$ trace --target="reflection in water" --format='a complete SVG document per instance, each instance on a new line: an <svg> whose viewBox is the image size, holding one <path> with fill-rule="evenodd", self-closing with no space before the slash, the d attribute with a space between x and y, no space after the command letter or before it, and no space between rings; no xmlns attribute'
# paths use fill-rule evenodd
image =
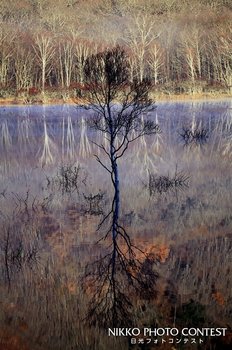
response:
<svg viewBox="0 0 232 350"><path fill-rule="evenodd" d="M55 156L55 144L52 140L47 131L47 124L44 116L43 128L44 126L44 131L42 145L43 143L41 153L40 151L38 152L42 154L41 155L39 159L39 164L43 167L47 165L53 164Z"/></svg>
<svg viewBox="0 0 232 350"><path fill-rule="evenodd" d="M99 324L147 326L182 327L186 325L232 327L232 307L231 254L232 238L231 191L232 187L231 148L232 114L229 102L208 103L164 103L159 105L153 119L160 124L163 133L155 135L153 139L141 139L129 148L128 152L119 164L122 175L121 219L118 223L118 242L113 242L107 232L112 229L113 212L104 220L105 216L111 211L112 184L93 158L98 149L90 141L101 143L107 142L102 133L88 129L86 122L86 112L79 108L69 106L53 107L9 107L0 109L0 304L0 341L4 342L6 350L11 345L13 349L61 349L125 349L129 347L127 339L121 338L113 340L106 336L106 332L98 328ZM173 183L176 167L190 178L184 192L154 190L152 196L144 185L149 183L150 174L159 190ZM191 132L190 137L198 137L195 130L207 130L209 138L199 146L195 141L188 147L184 147L180 137L183 130ZM217 345L214 339L205 339L202 349L225 349L222 340ZM83 321L88 316L94 327L90 329Z"/></svg>
<svg viewBox="0 0 232 350"><path fill-rule="evenodd" d="M88 139L87 132L87 128L85 119L82 116L81 123L80 141L79 153L80 157L85 158L91 154L91 150L90 143Z"/></svg>
<svg viewBox="0 0 232 350"><path fill-rule="evenodd" d="M18 135L18 144L22 146L27 145L29 146L32 141L32 134L30 128L30 119L28 115L26 113L25 117L26 118L22 120L18 120L18 131L17 129Z"/></svg>
<svg viewBox="0 0 232 350"><path fill-rule="evenodd" d="M95 261L87 265L85 275L83 279L85 289L90 295L89 309L86 318L90 324L106 327L129 327L133 325L133 306L132 295L139 300L152 300L155 296L155 286L158 275L153 269L154 262L153 257L145 253L133 244L130 237L124 228L120 225L117 217L115 208L116 206L113 201L112 206L113 210L103 218L100 224L99 229L106 225L106 233L98 242L104 240L104 244L103 255Z"/></svg>
<svg viewBox="0 0 232 350"><path fill-rule="evenodd" d="M26 225L22 225L18 228L15 221L13 225L6 221L6 223L2 226L1 249L3 257L3 262L2 267L5 278L9 288L11 287L11 281L16 273L20 274L22 270L28 267L33 268L37 263L39 252L38 253L39 232L33 230L33 227Z"/></svg>
<svg viewBox="0 0 232 350"><path fill-rule="evenodd" d="M162 133L157 133L155 136L154 143L153 141L152 147L154 151L157 155L160 153L162 147L163 141L162 137ZM155 122L158 126L160 124L159 121L158 115L156 110L155 117Z"/></svg>
<svg viewBox="0 0 232 350"><path fill-rule="evenodd" d="M6 152L11 148L12 144L12 140L11 136L9 132L7 120L5 120L2 122L1 129L1 145L3 153L4 151Z"/></svg>
<svg viewBox="0 0 232 350"><path fill-rule="evenodd" d="M67 121L67 126L66 143L66 148L67 158L71 160L74 159L76 153L75 148L75 139L73 129L72 121L70 116L68 116ZM63 118L63 122L64 124L64 120Z"/></svg>

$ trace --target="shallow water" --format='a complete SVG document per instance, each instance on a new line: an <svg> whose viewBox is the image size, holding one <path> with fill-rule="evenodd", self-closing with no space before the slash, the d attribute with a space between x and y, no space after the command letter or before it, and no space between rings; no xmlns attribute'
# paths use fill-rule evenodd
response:
<svg viewBox="0 0 232 350"><path fill-rule="evenodd" d="M89 332L82 327L82 320L88 301L88 295L80 286L80 278L87 264L98 259L108 250L103 241L96 245L96 241L104 237L106 228L97 229L99 223L111 205L112 187L108 174L95 159L94 154L107 161L94 142L108 144L103 134L88 127L88 121L92 113L76 106L59 106L16 106L0 107L0 205L1 225L0 248L1 327L8 335L4 341L8 342L14 332L18 335L19 348L48 349L85 349L90 341L90 349L107 349L108 340L103 337L101 348L97 334ZM232 205L231 201L232 179L232 104L229 100L216 102L159 103L155 112L151 116L160 126L162 134L141 138L132 144L119 164L121 195L121 222L136 246L155 257L158 262L153 268L159 273L158 296L154 303L154 312L163 316L166 323L170 322L172 310L193 301L204 308L205 324L232 325L232 283L230 275L232 252ZM185 186L165 191L149 191L149 174L157 178L162 175L173 179L176 174L182 174L188 179ZM203 142L186 145L182 137L183 129L207 131L207 139ZM70 171L72 183L65 182L64 171ZM99 201L92 198L100 194Z"/></svg>

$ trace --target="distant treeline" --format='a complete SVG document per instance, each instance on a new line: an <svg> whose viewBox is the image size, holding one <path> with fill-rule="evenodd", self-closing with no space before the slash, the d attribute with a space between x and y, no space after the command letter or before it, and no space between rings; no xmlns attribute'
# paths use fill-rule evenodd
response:
<svg viewBox="0 0 232 350"><path fill-rule="evenodd" d="M124 47L128 55L131 80L135 77L140 80L146 77L153 80L154 85L172 88L176 86L180 93L187 89L200 92L206 86L224 87L228 91L232 90L232 0L88 0L23 0L16 2L12 0L1 0L0 5L0 94L3 98L5 93L10 90L19 92L24 91L36 92L51 88L75 89L85 83L84 68L86 60L90 55L119 44Z"/></svg>

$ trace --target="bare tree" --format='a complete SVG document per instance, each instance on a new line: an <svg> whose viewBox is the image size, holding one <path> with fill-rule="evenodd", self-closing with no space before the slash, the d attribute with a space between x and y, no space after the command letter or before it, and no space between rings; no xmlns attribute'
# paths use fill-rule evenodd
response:
<svg viewBox="0 0 232 350"><path fill-rule="evenodd" d="M46 82L46 78L49 74L51 70L51 64L50 64L55 52L54 53L54 48L52 42L52 38L49 34L43 33L39 34L35 37L35 44L33 47L41 69L41 84L42 92L44 92L45 82Z"/></svg>
<svg viewBox="0 0 232 350"><path fill-rule="evenodd" d="M232 27L231 23L225 27L219 32L220 38L220 42L222 58L223 66L223 73L222 78L223 76L223 81L225 82L227 87L228 87L231 93L232 89Z"/></svg>
<svg viewBox="0 0 232 350"><path fill-rule="evenodd" d="M83 40L77 40L76 38L75 42L74 53L76 62L76 71L77 75L76 80L81 84L83 84L84 80L84 69L88 55L90 54L90 44Z"/></svg>
<svg viewBox="0 0 232 350"><path fill-rule="evenodd" d="M149 51L150 55L149 56L148 63L150 67L151 71L151 75L154 80L154 83L156 86L159 81L161 74L161 70L163 66L164 62L164 51L160 46L158 43L153 43L150 48Z"/></svg>
<svg viewBox="0 0 232 350"><path fill-rule="evenodd" d="M134 56L136 60L136 69L137 77L141 83L146 75L146 68L147 64L146 57L149 47L159 35L159 33L155 33L154 17L145 14L143 15L137 15L133 17L130 24L128 25L127 32L126 42L132 51Z"/></svg>
<svg viewBox="0 0 232 350"><path fill-rule="evenodd" d="M11 59L13 55L13 43L15 39L15 34L10 27L8 28L5 24L0 22L0 86L6 86L8 82L8 76L10 68Z"/></svg>
<svg viewBox="0 0 232 350"><path fill-rule="evenodd" d="M59 73L62 87L65 87L64 86L68 88L70 86L73 72L74 68L74 45L73 38L69 36L68 36L61 38L58 45L59 59Z"/></svg>
<svg viewBox="0 0 232 350"><path fill-rule="evenodd" d="M147 80L129 82L128 60L124 51L119 47L88 57L85 68L86 80L86 108L90 108L95 112L90 122L92 127L103 132L107 140L107 144L96 144L107 157L108 163L97 155L96 159L109 174L112 182L114 191L111 209L104 217L100 223L99 228L108 223L104 239L110 240L109 251L104 258L95 263L94 273L87 273L97 285L97 290L93 298L99 302L91 309L90 316L107 314L106 321L113 320L115 324L127 316L126 311L130 306L129 297L123 286L119 282L126 276L126 285L134 285L134 289L142 291L144 289L152 290L155 279L150 278L150 284L148 281L151 276L152 269L143 274L143 264L138 260L130 237L120 223L120 180L118 166L118 161L128 149L130 143L143 136L158 133L160 128L151 120L142 120L146 114L154 110L154 104L148 95L151 85Z"/></svg>
<svg viewBox="0 0 232 350"><path fill-rule="evenodd" d="M191 80L194 84L196 78L201 78L202 74L202 56L201 58L202 50L202 36L200 28L195 25L192 25L190 33L186 28L183 32L181 36L182 59L183 59L186 65L187 69L187 75Z"/></svg>
<svg viewBox="0 0 232 350"><path fill-rule="evenodd" d="M118 208L115 212L116 218L116 224L119 213L119 187L118 159L122 157L131 142L145 135L151 135L159 132L159 127L153 121L145 119L142 124L141 120L142 116L154 110L155 107L153 102L149 97L149 92L151 85L149 81L145 80L141 82L135 81L129 84L128 69L128 62L125 52L119 47L89 57L86 63L85 69L86 77L86 102L88 102L88 107L94 110L95 114L92 120L92 126L104 133L108 143L107 149L103 144L97 144L107 156L110 162L110 166L106 164L96 155L98 161L110 175L114 189L114 199L113 208ZM116 225L112 236L116 235ZM118 135L121 139L118 143ZM115 103L120 102L120 104Z"/></svg>
<svg viewBox="0 0 232 350"><path fill-rule="evenodd" d="M31 86L33 86L33 74L34 56L29 47L26 46L23 40L22 41L17 43L15 47L14 60L14 68L16 87L17 90L23 89L27 89Z"/></svg>

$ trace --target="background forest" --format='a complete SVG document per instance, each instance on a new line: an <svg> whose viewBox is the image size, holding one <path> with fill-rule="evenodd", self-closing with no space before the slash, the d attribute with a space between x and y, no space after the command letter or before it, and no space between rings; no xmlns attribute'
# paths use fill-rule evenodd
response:
<svg viewBox="0 0 232 350"><path fill-rule="evenodd" d="M9 0L1 0L0 5L0 98L6 98L12 96L25 97L25 102L37 102L36 97L45 92L51 97L57 98L80 97L80 88L85 84L84 69L86 60L90 55L119 44L125 48L129 56L131 80L135 77L141 81L145 78L152 79L155 86L155 91L163 94L220 93L231 93L232 87L232 2L228 0L94 0L23 0L19 1Z"/></svg>

